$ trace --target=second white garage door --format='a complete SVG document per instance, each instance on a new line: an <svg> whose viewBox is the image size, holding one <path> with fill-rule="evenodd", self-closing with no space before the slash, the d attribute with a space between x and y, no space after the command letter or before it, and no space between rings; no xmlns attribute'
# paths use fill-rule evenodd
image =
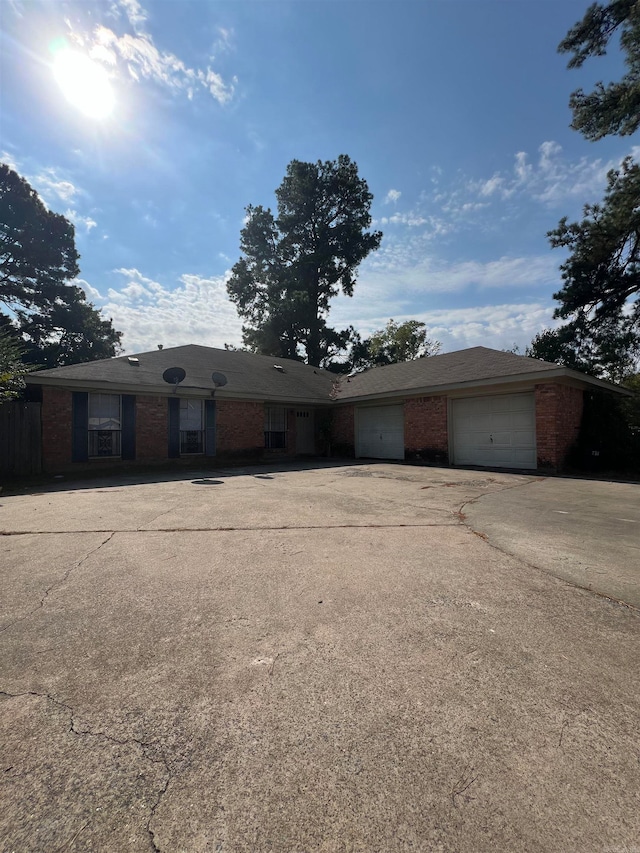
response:
<svg viewBox="0 0 640 853"><path fill-rule="evenodd" d="M367 458L394 459L404 459L404 412L403 405L395 406L360 408L356 410L356 456Z"/></svg>
<svg viewBox="0 0 640 853"><path fill-rule="evenodd" d="M457 399L452 401L452 409L454 464L535 469L537 465L535 423L535 402L533 393L516 394Z"/></svg>

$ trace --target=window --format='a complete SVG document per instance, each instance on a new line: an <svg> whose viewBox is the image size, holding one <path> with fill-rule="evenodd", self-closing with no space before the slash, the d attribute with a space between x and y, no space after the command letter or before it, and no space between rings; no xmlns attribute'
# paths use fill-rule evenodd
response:
<svg viewBox="0 0 640 853"><path fill-rule="evenodd" d="M287 419L287 413L285 407L266 407L265 412L265 425L264 432L266 449L282 449L286 448Z"/></svg>
<svg viewBox="0 0 640 853"><path fill-rule="evenodd" d="M88 398L88 457L112 457L121 455L121 399L119 395L96 393L89 393Z"/></svg>
<svg viewBox="0 0 640 853"><path fill-rule="evenodd" d="M204 450L203 405L203 400L190 400L182 398L180 401L180 454L202 454Z"/></svg>

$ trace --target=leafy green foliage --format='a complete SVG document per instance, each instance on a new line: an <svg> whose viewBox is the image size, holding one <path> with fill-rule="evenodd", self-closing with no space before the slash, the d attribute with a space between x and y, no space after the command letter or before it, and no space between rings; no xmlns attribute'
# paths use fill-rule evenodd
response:
<svg viewBox="0 0 640 853"><path fill-rule="evenodd" d="M22 362L23 348L16 336L6 329L0 329L0 403L19 397L25 386L23 377L30 369Z"/></svg>
<svg viewBox="0 0 640 853"><path fill-rule="evenodd" d="M610 40L616 31L620 31L620 46L624 54L627 70L620 81L614 81L605 86L602 82L597 83L595 89L589 94L578 88L571 96L570 104L573 114L572 127L582 133L587 139L596 140L610 134L629 135L636 131L640 123L640 8L636 0L615 0L606 5L595 3L589 7L583 19L570 30L559 46L559 52L572 54L568 68L580 68L588 58L605 55Z"/></svg>
<svg viewBox="0 0 640 853"><path fill-rule="evenodd" d="M626 420L635 435L640 443L640 373L635 374L627 377L623 383L626 388L632 392L633 396L624 399L621 404Z"/></svg>
<svg viewBox="0 0 640 853"><path fill-rule="evenodd" d="M357 167L345 154L336 161L309 163L294 160L288 165L286 175L276 192L278 216L261 206L246 208L246 223L241 232L241 258L234 266L226 288L243 321L243 342L251 351L302 360L317 366L326 364L346 347L352 335L352 330L337 331L326 325L330 302L340 291L349 296L353 294L357 268L367 255L379 246L382 233L367 231L371 223L370 209L372 198L366 182L358 176Z"/></svg>
<svg viewBox="0 0 640 853"><path fill-rule="evenodd" d="M394 319L390 319L385 328L374 332L366 343L369 356L369 366L385 365L413 360L420 358L437 354L441 348L440 342L427 339L427 329L425 324L415 320L411 320L398 324Z"/></svg>
<svg viewBox="0 0 640 853"><path fill-rule="evenodd" d="M608 176L608 186L602 204L585 206L583 221L568 223L566 216L548 236L552 247L567 249L570 255L560 267L564 285L553 297L560 303L554 316L570 321L561 333L563 347L573 342L578 352L583 351L579 359L587 364L591 361L600 365L600 372L621 375L627 373L640 353L640 167L627 158L618 170L612 170ZM585 358L585 352L590 352L590 358Z"/></svg>
<svg viewBox="0 0 640 853"><path fill-rule="evenodd" d="M22 361L49 367L113 356L119 348L121 333L115 330L86 299L84 290L68 282L79 274L78 255L75 245L73 225L63 216L49 211L27 181L4 164L0 164L0 301L8 311L0 317L10 321L24 342Z"/></svg>
<svg viewBox="0 0 640 853"><path fill-rule="evenodd" d="M546 329L536 335L525 351L525 355L566 366L572 369L615 382L620 382L633 371L638 350L634 341L630 341L628 333L623 332L617 322L604 323L595 330L583 327L576 321L554 329Z"/></svg>

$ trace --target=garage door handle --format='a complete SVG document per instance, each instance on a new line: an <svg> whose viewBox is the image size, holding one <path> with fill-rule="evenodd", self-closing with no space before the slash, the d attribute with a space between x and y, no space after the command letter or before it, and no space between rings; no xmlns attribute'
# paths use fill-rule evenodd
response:
<svg viewBox="0 0 640 853"><path fill-rule="evenodd" d="M493 443L493 437L494 436L490 435L490 442Z"/></svg>

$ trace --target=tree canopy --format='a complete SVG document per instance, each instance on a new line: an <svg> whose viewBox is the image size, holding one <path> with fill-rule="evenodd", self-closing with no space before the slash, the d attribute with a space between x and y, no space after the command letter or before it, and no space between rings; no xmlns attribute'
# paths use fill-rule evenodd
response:
<svg viewBox="0 0 640 853"><path fill-rule="evenodd" d="M640 352L640 176L640 166L627 158L620 168L609 173L607 190L602 204L585 205L583 221L570 223L564 217L556 229L548 234L552 246L568 249L569 255L560 267L564 285L553 297L561 303L554 313L556 317L569 321L562 334L567 344L569 332L574 332L576 345L591 350L591 360L599 361L604 372L615 372L616 365L631 364Z"/></svg>
<svg viewBox="0 0 640 853"><path fill-rule="evenodd" d="M569 366L617 379L632 369L640 351L640 168L628 157L618 168L610 171L604 198L600 204L586 204L581 221L570 223L566 217L547 235L552 247L568 250L567 260L560 266L564 286L553 296L559 303L554 316L568 322L555 331L546 330L532 342L533 352L550 352ZM599 82L593 92L586 94L580 88L573 93L570 100L573 116L572 126L588 139L597 140L609 134L627 135L636 131L640 123L640 5L634 0L615 0L606 5L596 3L590 6L583 19L570 30L559 46L559 52L572 54L567 67L580 68L588 58L604 55L614 33L620 32L620 43L627 69L621 80L606 85Z"/></svg>
<svg viewBox="0 0 640 853"><path fill-rule="evenodd" d="M372 251L378 248L382 235L379 231L370 232L372 195L365 180L359 177L356 164L345 154L334 161L310 163L294 160L288 165L285 177L276 192L277 218L269 208L249 205L246 209L246 223L241 232L241 257L234 267L226 288L243 321L243 342L251 351L302 360L316 366L324 365L347 346L353 335L353 329L337 330L326 325L330 302L340 292L352 297L358 265Z"/></svg>
<svg viewBox="0 0 640 853"><path fill-rule="evenodd" d="M22 361L23 350L19 342L11 332L0 327L0 403L19 397L24 387L24 377L28 371L28 367Z"/></svg>
<svg viewBox="0 0 640 853"><path fill-rule="evenodd" d="M616 32L620 32L620 45L627 69L621 80L605 84L598 82L592 92L586 93L580 88L572 93L569 103L573 113L572 127L582 133L587 139L596 140L610 134L629 135L636 131L640 123L640 8L636 0L614 0L607 4L594 3L587 10L582 20L572 27L558 47L559 53L572 54L567 66L571 69L580 68L588 58L605 55L610 41Z"/></svg>
<svg viewBox="0 0 640 853"><path fill-rule="evenodd" d="M71 282L79 273L74 227L65 217L48 210L28 182L5 164L0 164L0 301L6 309L0 316L16 330L23 342L23 362L50 367L113 356L118 349L121 333L113 329L110 319L105 321L92 304L87 302L85 292Z"/></svg>
<svg viewBox="0 0 640 853"><path fill-rule="evenodd" d="M372 367L408 361L438 354L441 348L440 342L427 339L427 328L425 324L416 320L409 320L398 324L392 317L383 329L378 330L361 344L363 351L360 355L360 367Z"/></svg>
<svg viewBox="0 0 640 853"><path fill-rule="evenodd" d="M576 321L553 329L545 329L536 335L525 351L525 355L566 366L572 369L615 382L621 382L634 371L638 352L633 335L613 321L604 323L596 329L582 326Z"/></svg>

